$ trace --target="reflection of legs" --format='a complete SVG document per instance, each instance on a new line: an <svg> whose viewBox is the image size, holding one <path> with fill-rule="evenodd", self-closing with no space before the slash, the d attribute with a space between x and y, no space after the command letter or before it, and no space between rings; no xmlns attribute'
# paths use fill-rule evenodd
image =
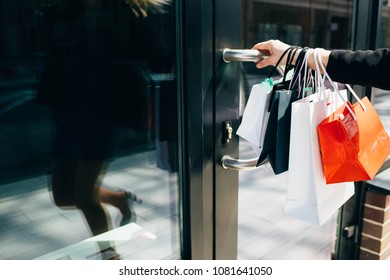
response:
<svg viewBox="0 0 390 280"><path fill-rule="evenodd" d="M74 191L73 185L73 181L75 169L75 160L62 158L57 158L52 160L52 179L51 177L52 183L52 191L53 197L55 204L59 207L64 207L75 206Z"/></svg>
<svg viewBox="0 0 390 280"><path fill-rule="evenodd" d="M83 213L94 236L109 229L108 220L108 214L106 214L101 203L107 203L117 208L123 216L121 226L135 220L136 216L131 204L135 201L139 203L142 202L129 192L121 191L113 191L100 186L102 179L99 177L104 176L104 171L107 166L103 162L86 161L64 158L55 158L52 163L52 191L55 204L59 207L77 206Z"/></svg>
<svg viewBox="0 0 390 280"><path fill-rule="evenodd" d="M110 204L118 208L122 215L122 218L120 222L120 227L136 221L137 217L134 207L134 203L142 203L142 200L132 193L127 191L113 191L102 188L100 188L100 198L102 202Z"/></svg>
<svg viewBox="0 0 390 280"><path fill-rule="evenodd" d="M122 226L136 221L137 216L134 207L134 203L142 203L142 200L137 197L134 193L127 191L122 190L116 191L100 187L99 195L100 197L100 201L103 203L109 204L117 208L121 212L122 216L121 223L120 221L120 226ZM98 183L100 186L102 182L101 178ZM102 172L102 177L104 176L104 172Z"/></svg>
<svg viewBox="0 0 390 280"><path fill-rule="evenodd" d="M117 208L121 213L123 217L125 217L130 220L131 216L131 215L135 215L134 210L130 210L131 206L129 205L133 203L131 199L131 198L138 199L132 193L123 191L124 190L115 191L101 187L99 189L99 193L100 201L103 203L109 204ZM101 175L98 182L96 183L101 186L103 180L102 180L107 170L108 165L106 165L105 167L104 165L104 170L102 169Z"/></svg>
<svg viewBox="0 0 390 280"><path fill-rule="evenodd" d="M78 208L82 211L93 234L93 235L97 235L107 231L109 228L108 217L101 203L99 192L101 188L96 184L104 164L102 162L86 161L77 161L76 168L75 167L74 185L75 201Z"/></svg>
<svg viewBox="0 0 390 280"><path fill-rule="evenodd" d="M126 210L127 205L126 201L125 192L121 191L114 191L106 189L102 187L100 189L100 199L102 203L105 203L110 204L115 207L118 208L122 215L124 215Z"/></svg>
<svg viewBox="0 0 390 280"><path fill-rule="evenodd" d="M81 210L90 228L93 235L100 234L108 230L108 219L105 211L101 203L99 192L100 187L96 184L104 164L100 162L60 158L53 159L52 170L52 191L55 204L60 207L75 206Z"/></svg>
<svg viewBox="0 0 390 280"><path fill-rule="evenodd" d="M65 206L75 206L81 210L86 220L93 235L97 235L108 231L109 227L109 217L102 206L100 196L100 188L98 183L98 179L105 164L101 162L70 159L61 158L53 159L52 170L52 185L53 197L56 205L60 207ZM107 253L109 253L108 259L118 259L119 257L112 246L110 241L101 241L97 242L101 252L107 258Z"/></svg>

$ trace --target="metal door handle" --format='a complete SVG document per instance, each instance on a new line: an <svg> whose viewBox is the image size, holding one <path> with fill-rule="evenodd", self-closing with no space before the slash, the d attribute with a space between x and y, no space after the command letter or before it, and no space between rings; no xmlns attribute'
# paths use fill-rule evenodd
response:
<svg viewBox="0 0 390 280"><path fill-rule="evenodd" d="M225 62L228 63L232 61L247 62L257 62L263 59L263 58L267 58L270 54L267 52L260 52L259 50L239 49L233 49L225 48L222 53L222 57ZM236 159L230 156L226 155L221 158L221 164L224 169L241 170L253 170L268 162L266 161L257 166L258 158L246 159ZM284 75L284 69L278 66L277 69L280 75Z"/></svg>
<svg viewBox="0 0 390 280"><path fill-rule="evenodd" d="M258 159L259 158L245 159L236 159L228 155L224 155L221 160L221 164L224 169L230 169L239 171L244 170L252 170L256 169L265 164L268 163L268 159L263 162L258 166L257 167Z"/></svg>
<svg viewBox="0 0 390 280"><path fill-rule="evenodd" d="M265 58L269 57L270 53L268 52L262 52L258 50L248 49L233 49L225 48L222 53L222 57L225 62L228 63L232 61L245 62L252 62L256 63L261 60ZM284 74L284 68L278 64L277 69L277 70L282 77Z"/></svg>
<svg viewBox="0 0 390 280"><path fill-rule="evenodd" d="M236 159L231 157L231 156L226 155L222 157L221 162L223 168L226 169L239 170L237 171L244 170L252 170L257 168L256 163L257 165L258 158L248 159Z"/></svg>
<svg viewBox="0 0 390 280"><path fill-rule="evenodd" d="M233 61L246 62L257 62L269 56L269 52L262 52L258 50L246 49L233 49L225 48L223 51L222 55L223 59L226 63Z"/></svg>

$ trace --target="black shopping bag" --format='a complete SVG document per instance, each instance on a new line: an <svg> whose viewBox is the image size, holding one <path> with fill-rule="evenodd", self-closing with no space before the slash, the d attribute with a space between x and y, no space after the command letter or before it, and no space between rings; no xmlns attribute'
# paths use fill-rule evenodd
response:
<svg viewBox="0 0 390 280"><path fill-rule="evenodd" d="M275 174L279 174L288 170L290 137L291 123L291 104L300 98L298 89L285 89L285 83L275 85L271 105L269 119L265 136L263 149L259 157L257 165L260 165L268 160Z"/></svg>
<svg viewBox="0 0 390 280"><path fill-rule="evenodd" d="M289 160L289 151L291 128L291 111L292 103L299 99L303 80L299 83L294 81L298 81L298 77L306 49L303 49L299 55L295 66L291 64L293 58L295 54L293 51L292 54L287 60L286 68L282 82L274 85L269 108L269 118L264 140L264 145L256 166L258 166L268 161L276 175L284 172L288 170ZM292 81L287 79L287 71L288 71L294 68L299 70L293 73Z"/></svg>

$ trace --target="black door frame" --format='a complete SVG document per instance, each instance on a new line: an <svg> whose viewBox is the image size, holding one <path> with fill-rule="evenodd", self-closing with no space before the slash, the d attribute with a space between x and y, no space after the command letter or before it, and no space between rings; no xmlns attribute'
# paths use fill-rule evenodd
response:
<svg viewBox="0 0 390 280"><path fill-rule="evenodd" d="M240 0L189 0L185 1L176 1L178 40L178 74L180 102L179 115L181 120L180 129L180 146L182 163L180 167L182 230L182 259L235 259L237 254L238 192L238 172L223 169L220 163L221 158L225 153L234 156L238 154L238 139L234 138L229 144L224 143L223 122L229 119L235 126L238 118L238 106L235 102L238 93L239 83L237 63L229 65L222 61L222 48L239 46L240 32Z"/></svg>
<svg viewBox="0 0 390 280"><path fill-rule="evenodd" d="M213 118L214 100L212 87L214 78L213 71L213 1L201 0L189 0L187 1L176 1L181 16L178 24L181 41L181 70L178 79L182 81L180 88L181 92L181 140L183 154L182 159L182 188L186 196L182 198L183 203L182 212L183 236L182 259L213 259L214 237L213 233L214 221L214 211L213 207L214 195L213 187L214 179L214 161L213 157L214 151Z"/></svg>

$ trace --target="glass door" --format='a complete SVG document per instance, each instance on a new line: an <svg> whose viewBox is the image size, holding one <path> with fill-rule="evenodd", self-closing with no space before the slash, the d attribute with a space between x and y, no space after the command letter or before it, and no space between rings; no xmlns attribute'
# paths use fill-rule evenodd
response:
<svg viewBox="0 0 390 280"><path fill-rule="evenodd" d="M329 48L352 48L352 30L353 1L279 1L241 0L217 1L212 4L205 1L190 4L192 13L202 13L202 22L197 25L189 18L187 34L192 34L188 39L190 48L194 42L202 42L198 46L204 48L189 50L190 71L198 71L198 83L191 85L199 91L188 92L188 98L192 100L191 104L201 104L198 116L202 115L199 125L203 135L198 141L189 137L189 142L201 144L189 150L198 151L192 155L200 164L194 184L190 184L191 196L191 233L201 233L192 236L192 258L221 259L332 259L335 252L336 242L338 234L339 215L335 214L326 224L320 227L304 223L286 216L282 214L286 198L286 173L276 176L268 165L264 165L252 171L246 170L248 165L257 163L256 154L248 144L236 135L242 112L252 86L267 77L271 69L257 70L253 62L230 61L223 54L225 49L249 49L258 42L270 39L279 39L293 45ZM214 70L210 74L210 66Z"/></svg>
<svg viewBox="0 0 390 280"><path fill-rule="evenodd" d="M0 2L0 134L1 141L0 178L0 259L177 259L181 257L179 211L179 120L177 78L178 65L177 60L176 1L90 0L5 0Z"/></svg>
<svg viewBox="0 0 390 280"><path fill-rule="evenodd" d="M282 213L286 202L287 182L288 171L276 176L271 167L266 164L254 170L239 171L238 246L238 259L328 259L332 259L335 252L336 240L338 233L338 215L336 214L322 226L316 226L288 217ZM283 1L241 0L241 35L240 48L249 49L258 42L274 39L278 39L291 45L315 47L320 47L329 49L340 48L352 48L353 16L353 0L338 1ZM269 75L270 69L256 70L254 63L243 63L244 74L242 99L246 100L253 85L262 81ZM247 159L258 157L251 146L244 140L240 138L240 158Z"/></svg>

